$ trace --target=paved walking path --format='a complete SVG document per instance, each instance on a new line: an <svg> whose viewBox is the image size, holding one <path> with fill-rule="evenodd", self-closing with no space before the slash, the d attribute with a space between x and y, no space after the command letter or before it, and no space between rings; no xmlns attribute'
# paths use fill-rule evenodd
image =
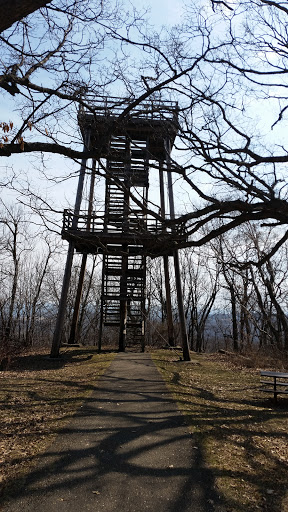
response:
<svg viewBox="0 0 288 512"><path fill-rule="evenodd" d="M213 480L210 471L202 467L201 453L188 430L183 417L179 412L149 354L124 353L118 355L101 379L92 395L86 402L63 433L58 436L37 467L28 477L25 488L4 510L8 512L145 512L209 512L214 510Z"/></svg>

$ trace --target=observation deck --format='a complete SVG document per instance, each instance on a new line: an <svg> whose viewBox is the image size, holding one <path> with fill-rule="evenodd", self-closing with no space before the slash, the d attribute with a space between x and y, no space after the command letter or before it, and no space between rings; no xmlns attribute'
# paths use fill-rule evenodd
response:
<svg viewBox="0 0 288 512"><path fill-rule="evenodd" d="M77 252L90 254L121 253L123 244L129 244L129 254L138 253L140 245L142 253L153 257L165 254L172 255L174 249L187 240L187 236L184 230L177 229L176 231L166 227L164 219L162 222L154 218L147 219L134 217L125 222L122 215L114 215L114 219L109 218L109 224L106 223L105 211L90 214L87 212L81 212L77 217L77 227L73 229L73 220L75 217L73 210L66 209L64 211L62 231L62 238L68 241L73 241Z"/></svg>
<svg viewBox="0 0 288 512"><path fill-rule="evenodd" d="M165 159L165 153L164 140L169 138L172 147L179 128L178 117L178 106L177 102L162 102L158 100L152 100L146 103L137 104L134 100L113 97L98 99L94 99L89 96L85 98L86 107L81 106L78 115L78 122L84 141L88 130L90 133L90 147L98 149L101 158L108 158L111 153L111 139L117 137L123 137L145 143L145 153L149 159L161 161ZM138 151L138 157L140 160L143 156L143 152L140 147ZM136 152L134 157L137 158Z"/></svg>

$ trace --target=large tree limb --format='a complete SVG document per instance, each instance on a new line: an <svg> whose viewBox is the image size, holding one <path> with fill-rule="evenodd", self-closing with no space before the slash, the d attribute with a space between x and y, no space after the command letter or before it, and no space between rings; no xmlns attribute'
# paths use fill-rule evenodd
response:
<svg viewBox="0 0 288 512"><path fill-rule="evenodd" d="M8 3L7 0L0 0L0 32L2 32L8 28L16 22L30 14L36 10L46 5L52 1L50 0L47 1L43 0L10 0Z"/></svg>
<svg viewBox="0 0 288 512"><path fill-rule="evenodd" d="M54 143L34 142L24 142L24 147L21 148L20 144L5 144L0 150L0 157L3 156L8 157L14 154L20 154L34 152L38 152L59 154L74 159L80 159L84 158L86 159L95 158L99 158L99 152L95 149L90 151L74 150L66 146L59 144Z"/></svg>

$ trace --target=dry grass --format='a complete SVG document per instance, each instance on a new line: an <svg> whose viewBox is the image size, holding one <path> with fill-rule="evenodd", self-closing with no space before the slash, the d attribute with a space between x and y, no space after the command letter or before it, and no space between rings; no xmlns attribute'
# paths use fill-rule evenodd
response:
<svg viewBox="0 0 288 512"><path fill-rule="evenodd" d="M80 404L94 389L96 381L110 363L114 354L98 354L94 348L73 349L69 348L59 360L52 360L44 354L32 353L16 359L7 371L0 372L0 401L1 407L0 430L0 497L2 498L13 489L31 468L36 455L44 451L55 435L73 415Z"/></svg>
<svg viewBox="0 0 288 512"><path fill-rule="evenodd" d="M259 368L246 368L242 358L241 364L234 358L224 355L193 355L191 363L178 362L176 352L158 351L153 357L178 402L180 408L186 413L189 426L197 440L206 465L213 470L215 481L215 488L223 504L219 510L227 512L256 512L260 510L270 512L288 512L288 433L288 399L279 397L279 402L276 406L271 399L261 395L259 391Z"/></svg>
<svg viewBox="0 0 288 512"><path fill-rule="evenodd" d="M206 465L213 470L215 487L221 499L221 512L288 512L288 445L287 441L288 419L288 399L280 398L277 406L268 398L259 393L259 368L246 368L247 362L224 355L193 355L192 363L179 362L178 354L159 350L153 357L179 403L180 408L185 412L191 431L196 438ZM0 436L0 491L2 498L16 486L31 468L37 455L43 452L58 431L72 416L80 404L92 391L99 376L111 362L113 354L97 354L94 349L69 349L60 360L51 360L43 354L31 354L18 359L8 371L0 372L0 399L1 403Z"/></svg>

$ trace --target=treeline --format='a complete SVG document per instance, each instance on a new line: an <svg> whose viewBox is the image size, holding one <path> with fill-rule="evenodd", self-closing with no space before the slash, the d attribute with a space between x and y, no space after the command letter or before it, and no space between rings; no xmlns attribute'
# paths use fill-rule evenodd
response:
<svg viewBox="0 0 288 512"><path fill-rule="evenodd" d="M268 229L259 231L255 225L248 224L234 233L220 237L204 247L183 249L180 253L185 314L190 348L198 352L223 348L244 353L252 349L271 349L287 353L288 345L287 288L288 264L287 243L282 245L276 253L263 257L273 247L275 234ZM61 243L59 235L48 234L31 223L31 218L20 208L6 207L3 202L0 215L0 317L1 359L31 347L47 347L51 344L61 290L66 250ZM162 258L148 260L146 314L147 344L164 346L167 342L167 309ZM90 345L97 344L99 330L101 286L101 256L90 256L85 278L79 317L77 341ZM62 342L68 342L82 255L75 255ZM171 257L171 283L174 336L175 344L179 343L179 327L175 288L173 282L173 265ZM117 343L117 330L105 328L103 343Z"/></svg>
<svg viewBox="0 0 288 512"><path fill-rule="evenodd" d="M37 227L37 222L20 207L9 207L2 202L0 214L0 334L1 341L0 350L0 357L4 359L25 349L42 346L47 347L51 344L61 290L66 251L61 242L59 235L48 233L46 229ZM89 263L84 283L82 300L79 318L79 327L82 340L91 345L95 339L95 326L99 322L100 284L100 273L95 271L99 268L100 260L93 257ZM70 292L68 297L63 342L67 342L73 312L77 282L80 264L80 255L75 255Z"/></svg>
<svg viewBox="0 0 288 512"><path fill-rule="evenodd" d="M246 352L252 349L272 349L280 352L288 350L288 292L287 288L288 268L288 247L286 242L274 253L273 248L277 234L269 229L258 229L256 224L248 223L233 233L227 234L200 248L191 248L181 251L181 261L184 305L190 349L198 352L222 348L242 352ZM149 316L161 326L153 335L161 337L166 320L166 302L164 290L164 276L160 260L150 263L153 277L150 281L150 297L148 301ZM176 293L173 289L173 308L176 343L178 337L177 320ZM271 246L271 253L269 258L269 250ZM173 269L171 264L171 274L173 274Z"/></svg>

